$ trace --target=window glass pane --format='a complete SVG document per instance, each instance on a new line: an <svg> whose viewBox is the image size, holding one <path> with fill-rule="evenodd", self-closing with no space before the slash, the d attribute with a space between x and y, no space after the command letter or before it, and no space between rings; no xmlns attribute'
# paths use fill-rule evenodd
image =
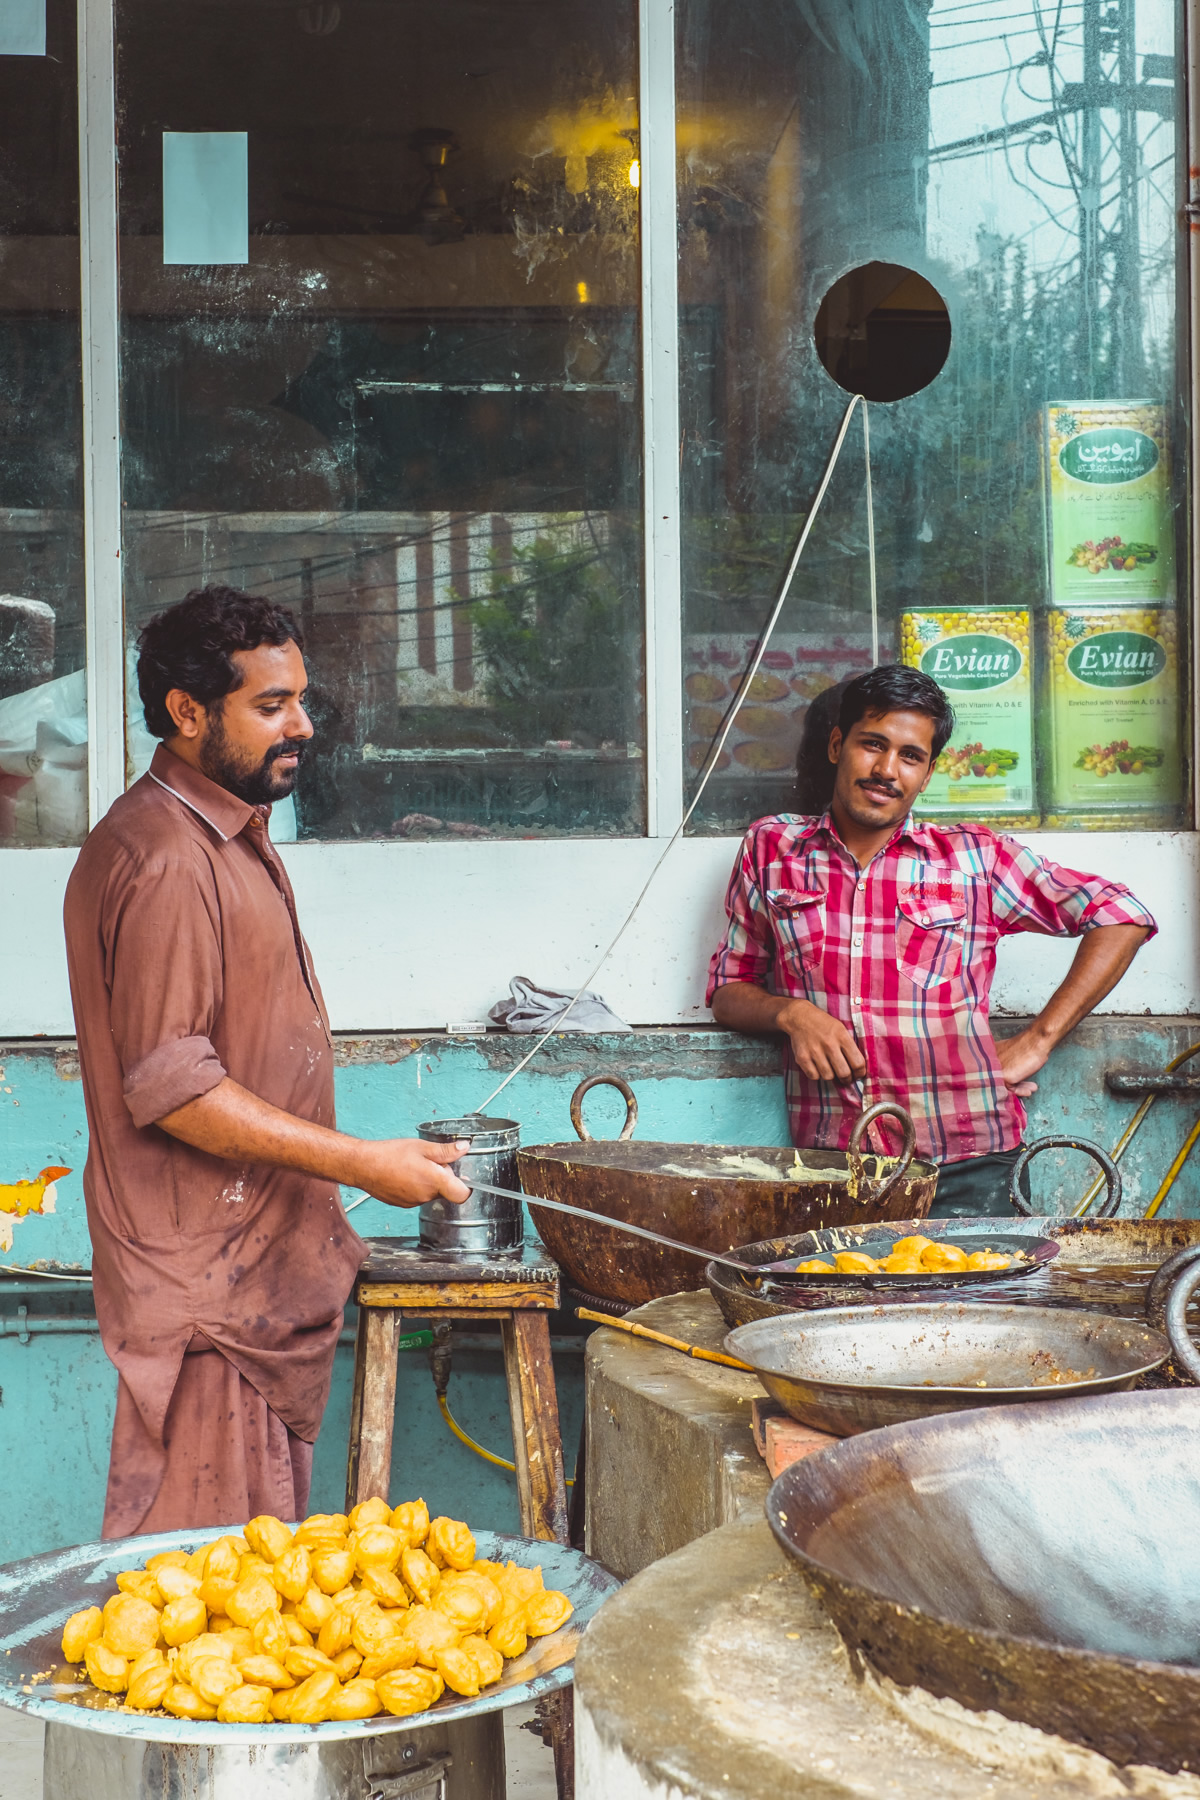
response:
<svg viewBox="0 0 1200 1800"><path fill-rule="evenodd" d="M534 0L498 7L477 0L354 0L354 4L118 0L127 605L130 630L196 585L223 582L280 599L295 609L307 633L317 745L296 789L297 831L315 837L640 833L644 826L638 221L635 5ZM134 767L150 754L135 714L130 721ZM187 263L187 255L237 255L240 230L247 261ZM164 263L164 133L193 135L169 145ZM240 142L198 143L199 134L243 134Z"/></svg>
<svg viewBox="0 0 1200 1800"><path fill-rule="evenodd" d="M1179 207L1183 121L1182 8L1168 0L864 0L770 0L750 9L683 0L679 41L686 723L691 784L778 588L851 392L869 393L881 660L920 663L946 683L961 721L924 804L951 816L1088 828L1172 826L1184 818L1186 408L1177 363L1186 326ZM818 690L872 661L863 429L855 419L756 690L697 812L697 828L741 830L752 817L792 805L794 756L809 704Z"/></svg>
<svg viewBox="0 0 1200 1800"><path fill-rule="evenodd" d="M87 830L87 737L81 498L81 407L76 38L73 0L48 0L46 55L0 55L0 846L79 843Z"/></svg>

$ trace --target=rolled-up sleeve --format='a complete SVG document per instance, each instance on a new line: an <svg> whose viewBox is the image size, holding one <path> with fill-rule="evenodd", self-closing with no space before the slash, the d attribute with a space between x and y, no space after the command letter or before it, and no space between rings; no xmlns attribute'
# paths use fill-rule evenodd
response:
<svg viewBox="0 0 1200 1800"><path fill-rule="evenodd" d="M212 872L202 858L195 859L194 880L182 881L169 853L159 853L143 864L125 869L125 878L114 883L102 920L113 1038L123 1077L122 1094L136 1127L147 1127L214 1088L227 1074L209 1037L222 1004L223 984L220 913Z"/></svg>
<svg viewBox="0 0 1200 1800"><path fill-rule="evenodd" d="M744 840L726 893L725 906L728 922L724 935L710 962L705 1004L710 1006L717 987L741 981L765 987L773 965L774 955L773 935L767 908L760 889L754 858L755 836L752 831Z"/></svg>
<svg viewBox="0 0 1200 1800"><path fill-rule="evenodd" d="M993 916L1002 936L1024 930L1059 936L1079 936L1089 930L1108 925L1137 925L1154 937L1158 928L1152 913L1123 885L1103 877L1074 871L1054 863L1011 838L1001 836L992 877Z"/></svg>

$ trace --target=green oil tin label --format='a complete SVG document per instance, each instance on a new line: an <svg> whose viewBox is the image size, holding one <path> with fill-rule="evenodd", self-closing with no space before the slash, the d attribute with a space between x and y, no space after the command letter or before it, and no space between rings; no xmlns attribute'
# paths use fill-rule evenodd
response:
<svg viewBox="0 0 1200 1800"><path fill-rule="evenodd" d="M1051 668L1049 694L1052 746L1052 810L1156 810L1178 803L1181 779L1178 749L1178 689L1176 623L1173 610L1154 608L1074 608L1052 609L1049 619Z"/></svg>
<svg viewBox="0 0 1200 1800"><path fill-rule="evenodd" d="M930 784L918 805L921 812L970 815L1027 814L1033 809L1032 706L1029 657L1029 614L1027 610L939 610L905 612L901 621L901 661L932 676L948 694L956 713L956 731L938 759Z"/></svg>
<svg viewBox="0 0 1200 1800"><path fill-rule="evenodd" d="M1173 541L1164 407L1148 401L1054 403L1047 407L1045 417L1050 583L1052 603L1171 599L1173 595Z"/></svg>

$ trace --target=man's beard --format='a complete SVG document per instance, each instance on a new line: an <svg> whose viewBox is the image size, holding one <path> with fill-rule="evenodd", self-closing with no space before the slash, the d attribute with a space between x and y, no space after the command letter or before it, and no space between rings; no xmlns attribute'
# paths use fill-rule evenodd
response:
<svg viewBox="0 0 1200 1800"><path fill-rule="evenodd" d="M232 744L226 733L221 714L211 709L209 729L199 756L200 767L207 777L250 805L270 804L285 798L294 790L300 767L284 769L276 767L277 759L285 754L304 755L308 740L283 740L271 747L261 761L253 763Z"/></svg>

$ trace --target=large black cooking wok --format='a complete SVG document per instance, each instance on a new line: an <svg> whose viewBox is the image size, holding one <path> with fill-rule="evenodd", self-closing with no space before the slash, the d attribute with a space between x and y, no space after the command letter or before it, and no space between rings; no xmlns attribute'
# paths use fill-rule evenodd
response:
<svg viewBox="0 0 1200 1800"><path fill-rule="evenodd" d="M891 1102L878 1105L860 1115L848 1151L629 1141L637 1116L636 1099L621 1077L596 1075L580 1084L571 1102L571 1117L582 1142L532 1146L518 1152L519 1177L540 1236L574 1290L628 1306L704 1284L702 1261L631 1237L601 1223L560 1216L536 1205L540 1197L648 1228L706 1251L721 1253L745 1244L833 1225L868 1225L884 1219L924 1219L934 1199L937 1167L913 1158L915 1136L909 1116ZM579 1110L584 1093L601 1084L615 1086L626 1098L627 1116L620 1141L591 1141ZM858 1151L872 1122L888 1115L901 1121L905 1145L898 1160Z"/></svg>
<svg viewBox="0 0 1200 1800"><path fill-rule="evenodd" d="M770 1525L836 1623L851 1652L904 1688L915 1687L1061 1735L1121 1764L1200 1770L1200 1393L1182 1389L955 1413L854 1437L790 1466L773 1485L766 1505Z"/></svg>

